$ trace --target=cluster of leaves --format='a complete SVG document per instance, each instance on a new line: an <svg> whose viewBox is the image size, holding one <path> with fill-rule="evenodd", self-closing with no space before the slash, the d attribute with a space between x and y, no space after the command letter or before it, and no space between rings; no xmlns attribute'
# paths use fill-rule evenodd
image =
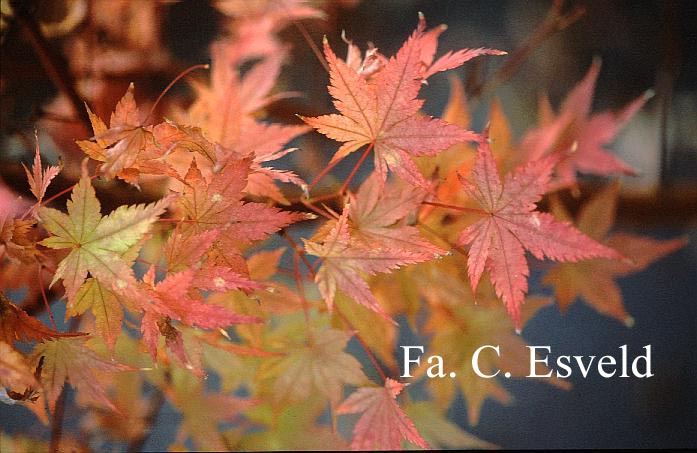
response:
<svg viewBox="0 0 697 453"><path fill-rule="evenodd" d="M77 143L97 168L91 176L86 164L64 210L47 206L46 189L61 169L42 166L39 148L27 179L37 202L28 206L9 195L0 200L0 244L3 291L26 288L28 301L51 288L62 288L66 319L76 320L68 332L48 327L2 294L0 309L0 378L4 401L25 405L47 424L46 407L54 415L66 382L76 390L77 403L86 410L81 428L92 436L127 442L142 441L154 417L145 395L153 388L183 414L175 450L188 440L203 449L342 448L348 445L335 427L359 413L349 446L355 449L400 449L404 440L416 446L478 447L486 445L448 421L443 414L460 389L468 404L470 423L477 423L482 403L489 397L505 403L511 398L496 380L476 379L468 362L475 348L494 339L508 350L504 365L515 376L525 375L525 341L514 332L552 299L528 296L528 250L535 258L560 262L544 276L563 310L579 296L599 311L629 323L614 277L635 271L684 244L682 240L661 242L623 234L610 234L619 186L611 184L583 207L575 223L557 197L552 199L552 213L541 212L536 205L546 194L575 185L578 172L602 175L633 171L603 148L647 98L643 96L618 113L589 114L599 62L567 97L558 115L543 101L540 124L514 144L500 105L493 103L489 127L481 133L470 131L462 86L453 78L451 98L443 119L421 114L420 89L430 77L483 55L504 55L501 51L481 48L449 51L436 59L438 38L445 27L428 28L422 15L414 32L392 58L371 47L364 54L351 41L344 60L324 41L330 91L338 113L301 118L306 125L276 124L261 120L265 106L289 94L272 91L288 51L272 33L284 22L323 15L306 5L246 17L231 36L213 44L210 83L192 82L196 100L172 120L150 123L153 114L139 109L132 84L107 122L88 110L94 137ZM414 330L430 336L428 352L441 355L458 374L457 379L428 379L427 387L434 401L397 401L404 388L395 359L399 316L405 316ZM272 168L270 163L297 150L286 144L313 129L343 144L311 185L291 171ZM94 188L95 179L119 179L137 187L145 179L160 178L164 196L153 204L123 205L104 216ZM317 181L341 160L362 149L362 155L340 189L326 197L309 198ZM382 385L371 380L346 344L354 337L371 359ZM289 210L290 196L276 183L298 186L306 194L293 206L304 206L303 211ZM219 377L220 389L215 393L202 379L212 372ZM355 191L351 183L361 169L367 176ZM271 236L283 237L288 246L269 246ZM372 152L373 170L362 168ZM334 210L320 201L338 200ZM425 315L425 326L417 325L418 314ZM330 423L319 423L328 409ZM17 343L36 343L30 351Z"/></svg>

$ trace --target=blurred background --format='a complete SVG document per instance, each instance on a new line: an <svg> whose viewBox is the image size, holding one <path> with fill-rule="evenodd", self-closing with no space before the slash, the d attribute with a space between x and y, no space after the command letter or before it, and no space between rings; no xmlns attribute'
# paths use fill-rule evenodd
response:
<svg viewBox="0 0 697 453"><path fill-rule="evenodd" d="M550 345L554 354L616 355L618 346L628 343L630 352L652 344L655 378L630 380L574 377L569 392L531 381L505 382L515 401L507 407L487 400L478 426L468 426L465 406L460 398L448 412L454 422L491 443L512 448L596 447L697 447L697 114L697 1L569 1L556 5L549 1L374 0L311 1L326 13L326 19L303 19L302 24L316 44L325 36L340 50L341 31L363 48L370 40L386 55L392 55L416 26L418 11L424 12L431 27L444 22L450 26L440 39L440 52L463 47L489 47L509 51L509 57L479 58L453 72L464 80L473 113L472 129L482 130L491 98L500 98L516 138L537 122L537 95L546 92L555 108L586 72L595 56L603 60L593 105L594 111L618 109L651 88L656 94L622 131L612 147L623 160L641 171L637 177L623 177L615 229L662 239L687 235L688 246L652 265L648 270L619 280L627 309L636 320L631 329L577 302L563 316L554 306L542 310L522 334L531 345ZM35 129L44 155L50 160L63 162L64 170L53 185L53 193L68 187L78 175L82 154L72 141L92 136L85 124L83 98L104 119L132 81L136 85L136 99L146 108L175 76L190 65L209 62L209 43L221 34L229 33L229 24L269 2L228 0L225 9L206 1L104 0L2 0L0 91L0 185L29 197L21 163L33 159ZM325 73L297 27L290 24L279 29L280 41L291 46L290 57L280 80L281 89L301 92L303 96L279 101L268 108L269 119L287 123L297 121L293 114L316 115L332 111ZM284 163L306 177L318 173L337 145L310 132L297 145L303 150L288 157ZM422 90L427 114L440 115L448 99L448 78L439 74ZM121 198L148 200L158 197L145 186L141 192L115 182L100 195L106 210L120 203ZM173 439L175 415L171 408L165 408L145 449L165 449ZM192 92L185 82L175 86L157 112L164 116L192 101ZM21 420L0 404L0 425L12 433L33 422L29 412ZM570 202L580 204L598 182L586 179L579 198ZM531 293L548 291L534 282L540 275L533 275ZM356 160L349 160L335 172L345 174ZM521 60L504 66L513 54Z"/></svg>

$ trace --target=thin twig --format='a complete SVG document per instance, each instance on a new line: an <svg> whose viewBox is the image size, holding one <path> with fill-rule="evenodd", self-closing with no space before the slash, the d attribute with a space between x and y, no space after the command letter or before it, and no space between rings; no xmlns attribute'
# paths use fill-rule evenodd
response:
<svg viewBox="0 0 697 453"><path fill-rule="evenodd" d="M27 6L29 2L16 0L11 0L15 19L37 56L48 77L59 90L65 94L86 130L91 130L91 123L84 107L83 102L75 87L73 76L68 70L69 66L60 55L52 50L31 12Z"/></svg>
<svg viewBox="0 0 697 453"><path fill-rule="evenodd" d="M322 66L326 71L327 73L331 72L320 50L314 42L305 27L301 23L297 21L293 21L293 23L300 32L305 40L308 44Z"/></svg>
<svg viewBox="0 0 697 453"><path fill-rule="evenodd" d="M564 14L564 0L555 0L545 18L530 36L525 40L521 46L511 53L504 63L484 85L469 95L473 98L476 98L480 100L485 98L497 87L510 79L515 75L532 53L554 34L567 28L571 25L579 20L585 13L585 8L581 5L576 5L569 11Z"/></svg>

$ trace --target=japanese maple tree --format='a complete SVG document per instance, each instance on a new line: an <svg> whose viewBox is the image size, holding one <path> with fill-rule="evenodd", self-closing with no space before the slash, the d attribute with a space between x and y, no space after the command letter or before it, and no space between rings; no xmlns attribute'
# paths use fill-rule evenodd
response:
<svg viewBox="0 0 697 453"><path fill-rule="evenodd" d="M683 246L683 238L663 242L611 231L619 185L612 182L581 208L575 222L557 194L576 184L579 172L605 176L634 171L604 147L649 98L643 95L618 112L591 113L591 100L601 64L596 60L556 113L543 101L540 122L516 142L507 123L504 102L492 101L487 128L472 130L464 87L459 77L452 75L450 100L441 119L424 113L423 86L439 73L457 68L475 58L506 58L504 50L468 48L437 52L444 25L428 29L423 14L395 55L385 55L371 43L364 53L343 35L344 44L325 37L320 52L299 20L325 18L325 12L301 1L213 2L229 23L229 33L211 44L212 65L198 65L184 72L191 87L192 102L160 111L168 90L153 102L140 98L139 88L131 83L106 118L85 104L92 137L76 140L81 151L79 173L43 163L38 141L25 182L35 201L29 204L0 185L0 398L30 409L44 425L52 425L51 451L85 447L96 439L125 443L129 450L141 450L165 401L182 415L172 449L400 449L404 447L492 447L448 420L444 413L460 392L466 400L470 424L476 424L487 398L508 405L512 398L497 379L479 381L469 366L475 346L496 340L512 353L502 361L514 377L525 377L526 343L520 332L539 309L556 302L563 311L578 297L602 313L630 323L614 278L644 269L649 263ZM327 68L327 85L335 113L289 116L285 123L270 120L267 109L275 103L299 95L277 84L292 54L276 32L294 23ZM446 358L459 377L426 382L428 401L413 400L407 385L424 377L423 365L405 380L394 357L400 332L407 328L429 337L427 349ZM284 168L290 157L309 155L311 133L342 144L322 150L326 166L303 180L305 168ZM528 293L531 262L525 252L538 260L554 261L542 280L554 290L553 298ZM361 150L355 165L329 192L317 193L318 184L346 157ZM81 417L82 440L61 433L64 416ZM127 195L111 210L108 193L118 187ZM570 387L564 379L548 378L547 382L562 389ZM52 184L74 182L60 193ZM53 317L60 305L66 324ZM23 440L8 440L21 451ZM345 45L344 59L335 50ZM27 290L23 301L16 289Z"/></svg>

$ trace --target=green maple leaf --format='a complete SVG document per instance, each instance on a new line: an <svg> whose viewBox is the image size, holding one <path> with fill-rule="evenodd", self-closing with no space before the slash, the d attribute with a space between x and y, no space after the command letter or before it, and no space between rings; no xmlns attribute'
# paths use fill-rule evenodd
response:
<svg viewBox="0 0 697 453"><path fill-rule="evenodd" d="M150 205L121 206L103 218L100 212L100 205L89 178L83 177L73 190L71 197L67 204L67 214L52 208L41 208L38 213L47 231L53 235L40 242L44 246L56 249L70 249L69 254L59 263L51 285L62 278L69 301L73 301L88 273L102 282L123 289L135 281L131 265L135 247L154 221L163 213L169 200L164 199Z"/></svg>
<svg viewBox="0 0 697 453"><path fill-rule="evenodd" d="M358 361L344 350L352 335L335 329L325 329L313 331L313 335L307 339L296 333L303 324L291 325L293 331L289 341L286 336L275 345L284 356L267 359L260 368L258 376L264 381L273 380L270 391L275 402L296 402L309 398L313 392L318 392L337 404L341 398L344 383L356 386L365 384L367 380Z"/></svg>

